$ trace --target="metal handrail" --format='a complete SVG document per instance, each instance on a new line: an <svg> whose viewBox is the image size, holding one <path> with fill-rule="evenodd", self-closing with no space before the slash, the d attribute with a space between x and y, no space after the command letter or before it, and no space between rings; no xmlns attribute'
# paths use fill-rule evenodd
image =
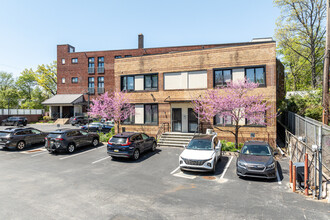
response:
<svg viewBox="0 0 330 220"><path fill-rule="evenodd" d="M167 126L167 131L169 131L169 123L168 122L164 122L164 124L163 122L160 128L159 128L157 133L156 136L156 140L158 140L160 136L164 133L166 129L166 124Z"/></svg>

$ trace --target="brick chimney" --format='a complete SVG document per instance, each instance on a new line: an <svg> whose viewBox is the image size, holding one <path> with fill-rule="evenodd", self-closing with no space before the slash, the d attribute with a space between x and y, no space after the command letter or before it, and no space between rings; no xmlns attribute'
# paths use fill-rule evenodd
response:
<svg viewBox="0 0 330 220"><path fill-rule="evenodd" d="M141 32L138 36L138 49L144 48L144 37L142 33Z"/></svg>

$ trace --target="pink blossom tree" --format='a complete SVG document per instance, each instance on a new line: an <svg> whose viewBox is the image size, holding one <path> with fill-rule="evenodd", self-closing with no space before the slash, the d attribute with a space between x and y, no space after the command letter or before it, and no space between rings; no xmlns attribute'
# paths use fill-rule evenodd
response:
<svg viewBox="0 0 330 220"><path fill-rule="evenodd" d="M264 96L261 94L248 94L250 92L258 87L258 83L253 83L246 80L242 80L234 83L231 82L227 84L227 87L214 89L206 91L206 93L193 101L194 109L195 113L197 114L200 121L211 122L216 117L223 118L222 123L213 127L219 130L232 133L235 137L235 147L238 148L238 134L239 130L243 125L239 122L247 120L248 124L266 125L266 120L275 116L268 113L266 117L266 111L271 108ZM230 129L226 124L232 124L235 129Z"/></svg>
<svg viewBox="0 0 330 220"><path fill-rule="evenodd" d="M108 92L105 93L98 98L93 99L91 104L89 113L87 113L93 117L100 117L105 118L109 120L113 120L117 126L117 133L119 133L119 123L125 120L129 117L134 114L134 105L130 104L130 100L127 94L127 93L119 91L120 92L114 92L109 95L108 96Z"/></svg>

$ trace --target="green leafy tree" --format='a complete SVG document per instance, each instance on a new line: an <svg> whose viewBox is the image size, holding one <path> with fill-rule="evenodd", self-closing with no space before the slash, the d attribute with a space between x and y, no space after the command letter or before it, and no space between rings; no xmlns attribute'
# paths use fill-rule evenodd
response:
<svg viewBox="0 0 330 220"><path fill-rule="evenodd" d="M37 84L35 76L35 74L32 69L26 69L22 72L21 73L16 82L16 86L19 92L19 93L21 100L27 101L31 101L32 97L32 92Z"/></svg>
<svg viewBox="0 0 330 220"><path fill-rule="evenodd" d="M276 25L275 36L278 42L278 53L283 56L284 63L287 69L288 87L296 90L315 89L320 86L322 71L324 51L324 45L325 27L323 23L326 16L326 0L274 0L274 4L281 9L281 15ZM309 84L304 81L309 80Z"/></svg>
<svg viewBox="0 0 330 220"><path fill-rule="evenodd" d="M15 81L12 74L0 71L0 108L16 108L18 105L18 98L19 98L16 87L15 86Z"/></svg>
<svg viewBox="0 0 330 220"><path fill-rule="evenodd" d="M45 94L45 92L39 87L37 86L32 90L31 95L31 99L29 100L27 100L21 104L21 108L24 109L43 109L44 107L41 103L48 98L47 94Z"/></svg>
<svg viewBox="0 0 330 220"><path fill-rule="evenodd" d="M38 85L44 89L47 93L52 95L56 95L57 91L57 63L55 60L53 63L46 65L43 64L38 66L37 70L35 72L35 78L37 82Z"/></svg>

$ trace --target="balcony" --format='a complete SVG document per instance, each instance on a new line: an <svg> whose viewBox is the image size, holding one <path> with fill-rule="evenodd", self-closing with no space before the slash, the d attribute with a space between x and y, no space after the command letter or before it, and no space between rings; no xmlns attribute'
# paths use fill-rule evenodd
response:
<svg viewBox="0 0 330 220"><path fill-rule="evenodd" d="M106 90L102 87L100 87L97 89L98 93L99 94L103 94L105 91Z"/></svg>
<svg viewBox="0 0 330 220"><path fill-rule="evenodd" d="M91 94L95 94L95 88L88 88L88 93Z"/></svg>
<svg viewBox="0 0 330 220"><path fill-rule="evenodd" d="M97 70L98 73L104 73L105 70L104 67L98 67Z"/></svg>
<svg viewBox="0 0 330 220"><path fill-rule="evenodd" d="M94 74L95 72L94 67L88 67L88 73L90 74Z"/></svg>

